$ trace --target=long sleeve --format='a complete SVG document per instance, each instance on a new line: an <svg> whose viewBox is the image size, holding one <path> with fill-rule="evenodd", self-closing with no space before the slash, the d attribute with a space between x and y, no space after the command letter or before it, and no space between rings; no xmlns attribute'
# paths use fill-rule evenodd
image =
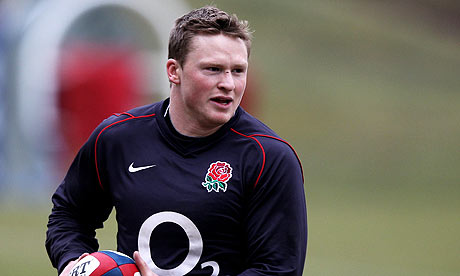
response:
<svg viewBox="0 0 460 276"><path fill-rule="evenodd" d="M98 178L95 157L95 145L100 126L92 135L87 142L80 150L70 167L63 181L59 186L52 197L53 208L49 218L45 245L52 264L60 272L70 260L78 258L82 253L89 252L93 252L98 250L98 243L95 237L95 230L102 227L104 222L108 217L112 209L112 204L110 199L107 194L101 186Z"/></svg>
<svg viewBox="0 0 460 276"><path fill-rule="evenodd" d="M265 154L265 162L263 172L251 198L248 203L248 211L246 219L247 248L246 265L248 269L239 275L302 275L305 260L307 243L307 223L306 204L302 169L299 160L289 145L280 142L270 138L260 138Z"/></svg>

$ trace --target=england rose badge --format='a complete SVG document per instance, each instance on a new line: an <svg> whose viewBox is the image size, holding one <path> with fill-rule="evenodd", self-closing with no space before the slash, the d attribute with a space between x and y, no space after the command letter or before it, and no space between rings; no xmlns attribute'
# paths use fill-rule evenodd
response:
<svg viewBox="0 0 460 276"><path fill-rule="evenodd" d="M205 182L202 182L202 185L206 188L208 192L214 191L219 192L221 189L224 193L227 189L227 183L232 176L232 167L226 162L220 161L212 163L208 169L207 173L205 177Z"/></svg>

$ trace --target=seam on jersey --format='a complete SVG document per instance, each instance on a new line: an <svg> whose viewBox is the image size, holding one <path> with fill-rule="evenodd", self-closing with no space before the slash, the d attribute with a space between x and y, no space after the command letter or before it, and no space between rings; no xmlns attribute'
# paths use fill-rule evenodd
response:
<svg viewBox="0 0 460 276"><path fill-rule="evenodd" d="M122 114L130 116L131 118L135 118L135 116L127 112L122 112L124 113L120 113ZM153 115L155 115L154 113Z"/></svg>
<svg viewBox="0 0 460 276"><path fill-rule="evenodd" d="M120 113L113 113L112 115L119 117L122 115L126 115L130 117L135 117L135 116L127 112L124 112Z"/></svg>
<svg viewBox="0 0 460 276"><path fill-rule="evenodd" d="M277 140L282 142L289 146L294 153L298 161L301 168L301 170L303 182L305 182L304 180L304 176L302 164L298 155L292 145L291 145L286 141L280 138L273 136L262 134L251 134L253 135L249 135L249 137L252 137L256 136L269 138Z"/></svg>
<svg viewBox="0 0 460 276"><path fill-rule="evenodd" d="M134 116L128 113L123 113L121 114L126 114L131 116L130 118L124 119L113 123L108 125L101 130L98 134L95 142L94 153L95 162L96 170L97 175L100 187L104 190L104 187L101 180L98 166L97 155L97 147L99 138L104 131L113 126L120 123L130 120L140 118L152 117L156 115L154 114L152 114L140 116Z"/></svg>
<svg viewBox="0 0 460 276"><path fill-rule="evenodd" d="M237 131L232 128L230 129L237 134L247 138L254 139L252 140L256 141L260 148L261 148L263 156L262 165L261 169L257 178L253 186L253 188L257 188L256 187L260 179L265 166L265 151L262 145L258 140L257 138L251 136L245 135Z"/></svg>

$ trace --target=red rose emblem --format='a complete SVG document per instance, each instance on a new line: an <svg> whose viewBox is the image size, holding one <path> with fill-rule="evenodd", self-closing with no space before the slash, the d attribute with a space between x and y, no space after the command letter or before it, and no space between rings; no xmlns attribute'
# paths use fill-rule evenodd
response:
<svg viewBox="0 0 460 276"><path fill-rule="evenodd" d="M202 182L203 187L205 187L208 192L214 191L217 192L221 191L226 192L228 184L226 183L232 176L232 169L229 163L218 161L211 164L205 177L205 182Z"/></svg>
<svg viewBox="0 0 460 276"><path fill-rule="evenodd" d="M226 182L231 178L232 174L232 169L228 163L217 161L219 162L212 163L209 169L208 170L208 174L213 180L222 182Z"/></svg>

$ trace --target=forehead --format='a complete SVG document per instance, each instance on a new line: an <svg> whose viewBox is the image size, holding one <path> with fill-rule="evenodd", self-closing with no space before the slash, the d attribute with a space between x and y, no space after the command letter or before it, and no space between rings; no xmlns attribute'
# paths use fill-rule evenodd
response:
<svg viewBox="0 0 460 276"><path fill-rule="evenodd" d="M192 38L189 45L190 49L186 59L191 61L204 60L210 60L215 59L220 60L224 60L241 63L247 63L248 57L248 53L247 48L243 40L239 38L221 34L215 35L210 35L205 34L201 35L197 35Z"/></svg>

